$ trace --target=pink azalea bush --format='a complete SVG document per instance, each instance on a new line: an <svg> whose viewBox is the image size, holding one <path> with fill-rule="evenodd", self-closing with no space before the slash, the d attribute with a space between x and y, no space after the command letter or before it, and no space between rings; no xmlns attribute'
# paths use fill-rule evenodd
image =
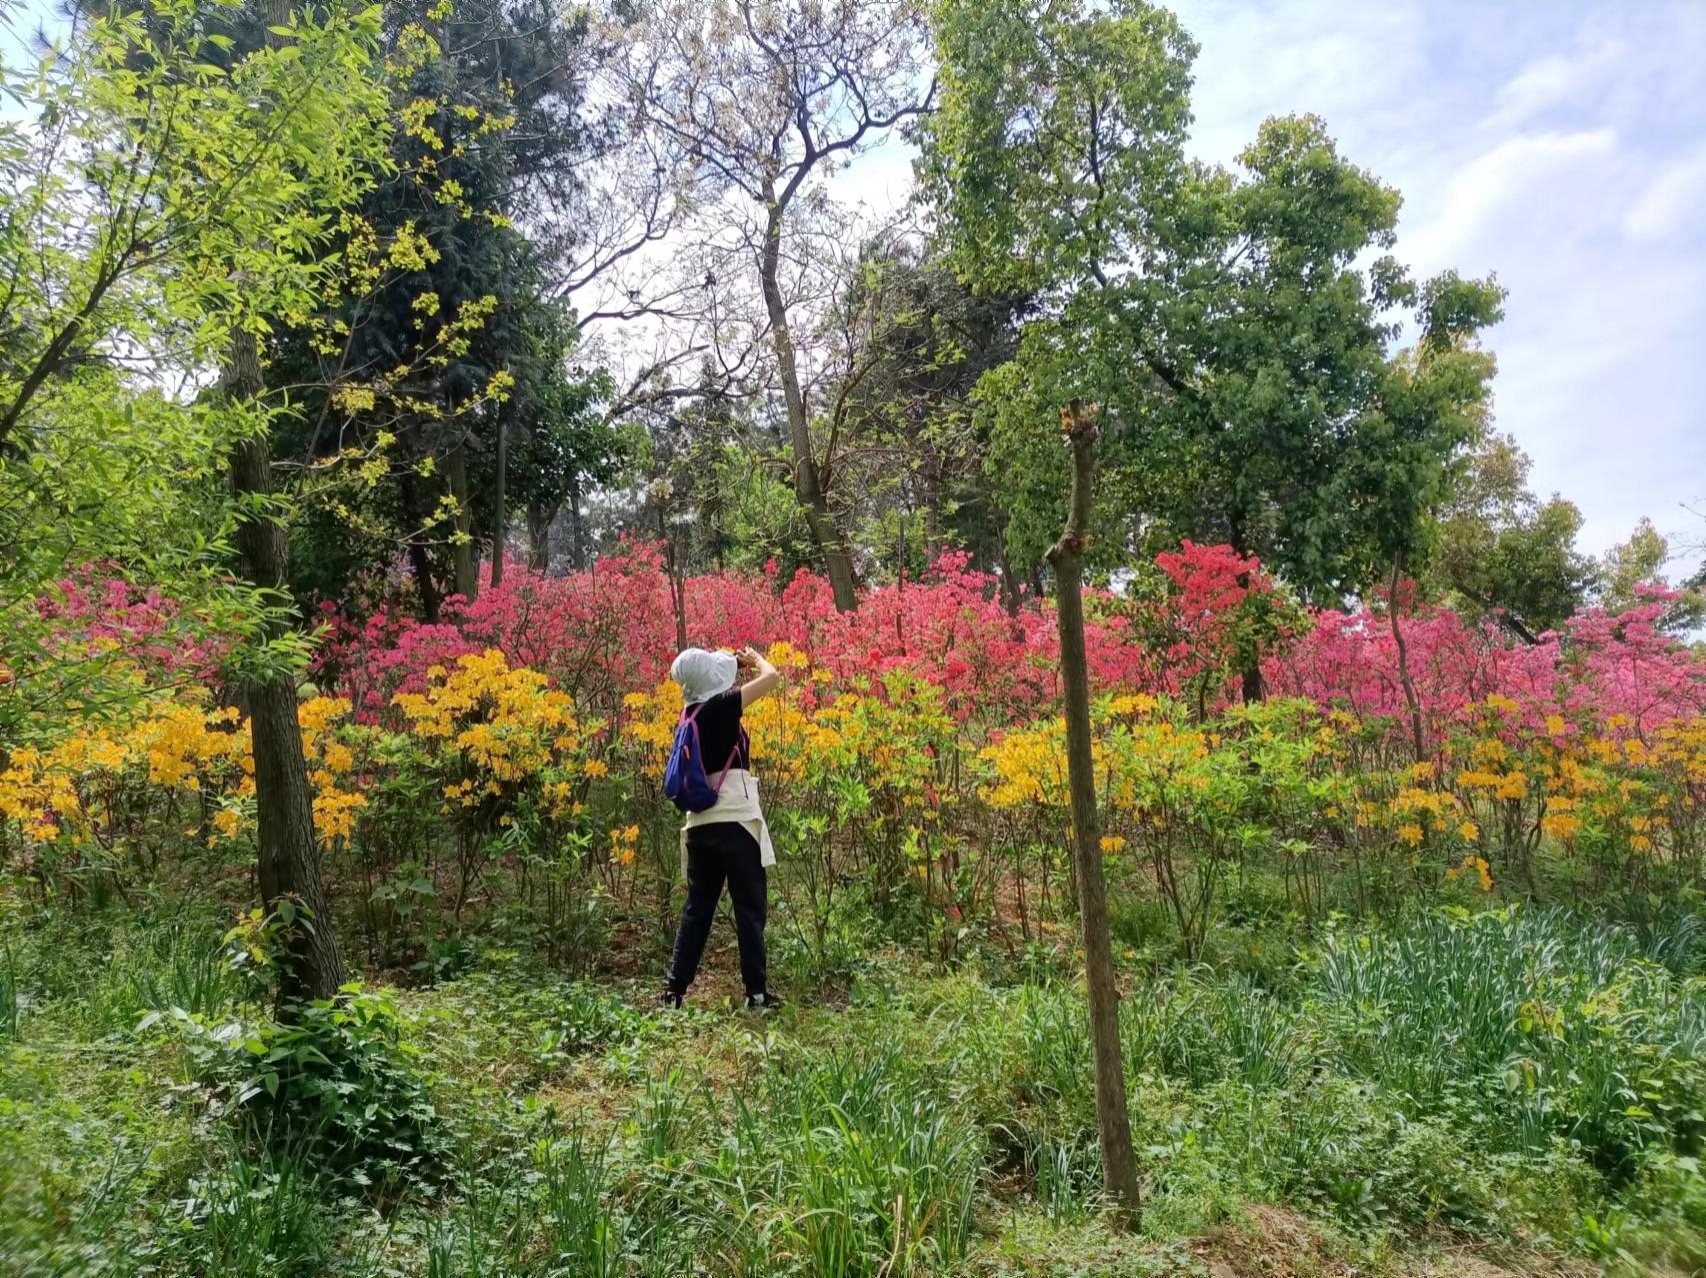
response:
<svg viewBox="0 0 1706 1278"><path fill-rule="evenodd" d="M726 572L689 578L685 585L688 641L701 646L735 647L787 641L831 677L831 687L863 681L876 686L892 671L913 674L941 687L955 716L1004 721L1044 704L1056 694L1058 644L1052 612L1031 606L1015 617L1002 608L995 577L969 569L963 552L944 556L924 580L870 590L856 614L837 613L827 580L803 570L783 586L773 566L765 575ZM661 553L651 545L631 542L586 570L555 577L511 566L500 588L483 590L476 601L447 600L439 624L421 623L400 603L385 604L361 619L328 612L329 631L316 673L370 717L378 717L397 693L419 691L431 670L464 654L496 646L511 660L545 671L557 686L613 713L626 692L655 686L666 674L676 643L674 603ZM1105 688L1147 683L1148 660L1132 639L1130 620L1108 605L1090 627L1088 645L1093 677Z"/></svg>
<svg viewBox="0 0 1706 1278"><path fill-rule="evenodd" d="M1033 600L1014 614L1003 606L996 579L952 551L921 580L872 588L854 613L837 613L827 579L803 570L784 583L772 563L764 573L723 572L692 577L683 584L688 642L726 648L786 641L806 656L827 694L852 685L880 689L885 675L901 671L939 686L954 717L995 727L1036 716L1058 696L1058 643L1052 607ZM1165 590L1136 601L1093 592L1087 646L1096 688L1186 694L1208 711L1237 699L1242 668L1257 659L1269 690L1344 711L1375 729L1404 721L1407 711L1387 599L1378 595L1361 609L1304 612L1288 602L1255 558L1190 542L1157 558ZM670 579L658 547L631 540L587 570L555 577L511 566L500 588L484 590L476 601L448 600L439 624L422 623L398 600L359 618L332 613L317 670L322 683L351 698L364 717L381 717L396 694L423 688L431 669L487 647L546 673L556 686L613 717L627 692L654 687L665 675L677 641ZM1413 583L1403 583L1398 603L1410 670L1430 737L1441 740L1495 697L1509 703L1512 727L1538 733L1557 717L1588 730L1646 734L1662 723L1706 713L1706 660L1658 626L1676 593L1650 588L1637 607L1616 615L1588 608L1534 645L1514 643L1494 625L1473 623L1447 608L1413 602Z"/></svg>
<svg viewBox="0 0 1706 1278"><path fill-rule="evenodd" d="M35 613L50 650L61 659L120 659L133 665L143 679L153 686L213 682L229 647L229 639L159 587L131 581L108 564L87 563L67 575L35 601Z"/></svg>

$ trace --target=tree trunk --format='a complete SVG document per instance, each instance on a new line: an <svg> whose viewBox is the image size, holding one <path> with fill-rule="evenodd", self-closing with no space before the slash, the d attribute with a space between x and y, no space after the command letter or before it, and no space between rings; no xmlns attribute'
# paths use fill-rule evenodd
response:
<svg viewBox="0 0 1706 1278"><path fill-rule="evenodd" d="M242 689L249 706L257 817L258 879L264 909L280 920L282 953L277 998L281 1016L301 1000L332 998L345 980L322 875L319 848L313 824L312 797L301 739L295 681L287 669L245 676ZM263 429L236 445L229 462L230 483L238 512L236 542L244 575L273 604L282 603L286 584L287 533L274 512L268 509L273 489L269 442ZM251 333L240 333L233 338L224 372L225 394L242 401L256 400L263 391L257 340ZM275 619L262 634L263 641L281 636L285 626Z"/></svg>
<svg viewBox="0 0 1706 1278"><path fill-rule="evenodd" d="M1019 577L1013 569L1007 552L1003 544L999 554L999 573L1004 606L1010 617L1017 619L1021 611L1022 587Z"/></svg>
<svg viewBox="0 0 1706 1278"><path fill-rule="evenodd" d="M543 573L548 571L550 562L550 535L558 510L557 505L534 503L529 505L527 514L529 543L529 565L533 570Z"/></svg>
<svg viewBox="0 0 1706 1278"><path fill-rule="evenodd" d="M508 522L506 500L507 439L507 424L500 418L497 424L496 471L494 490L495 510L492 541L490 585L494 590L501 585L503 577Z"/></svg>
<svg viewBox="0 0 1706 1278"><path fill-rule="evenodd" d="M1399 620L1399 588L1401 579L1402 555L1395 557L1389 601L1389 620L1395 644L1400 680L1408 707L1415 758L1419 764L1427 758L1422 710L1409 668L1407 645Z"/></svg>
<svg viewBox="0 0 1706 1278"><path fill-rule="evenodd" d="M1001 592L1005 607L1010 617L1017 619L1021 610L1022 592L1022 582L1012 563L1007 543L1008 519L1005 513L995 506L995 555ZM993 504L993 494L989 494L988 499Z"/></svg>
<svg viewBox="0 0 1706 1278"><path fill-rule="evenodd" d="M570 566L577 571L587 568L590 557L588 552L586 528L582 505L582 497L578 480L571 480L568 495L569 504Z"/></svg>
<svg viewBox="0 0 1706 1278"><path fill-rule="evenodd" d="M477 562L473 537L473 525L467 478L465 441L459 441L447 455L445 468L450 490L456 509L454 518L453 561L454 592L470 604L478 598Z"/></svg>
<svg viewBox="0 0 1706 1278"><path fill-rule="evenodd" d="M943 518L942 514L943 496L946 485L943 473L944 468L938 451L927 443L923 467L924 499L924 559L927 567L932 566L943 550Z"/></svg>
<svg viewBox="0 0 1706 1278"><path fill-rule="evenodd" d="M1098 434L1098 408L1076 401L1062 412L1062 426L1072 449L1073 469L1068 520L1062 536L1048 554L1055 573L1072 820L1073 860L1076 874L1092 1038L1097 1119L1106 1188L1125 1224L1136 1226L1141 1208L1118 1026L1118 994L1115 981L1096 797L1082 596L1082 554L1088 538L1094 476L1094 452Z"/></svg>
<svg viewBox="0 0 1706 1278"><path fill-rule="evenodd" d="M415 578L421 606L422 620L429 625L437 625L440 618L440 598L424 536L426 513L422 508L417 475L413 467L405 465L399 476L399 492L405 520L410 529L406 544L407 556Z"/></svg>
<svg viewBox="0 0 1706 1278"><path fill-rule="evenodd" d="M802 506L813 542L824 561L838 611L850 611L857 607L857 581L850 553L836 526L813 454L808 419L799 380L796 355L779 280L782 209L776 205L773 191L765 190L770 207L761 260L761 282L785 400L791 444L794 452L794 475L796 494Z"/></svg>
<svg viewBox="0 0 1706 1278"><path fill-rule="evenodd" d="M1247 704L1257 703L1265 699L1265 681L1258 658L1247 664L1241 673L1242 699Z"/></svg>
<svg viewBox="0 0 1706 1278"><path fill-rule="evenodd" d="M897 580L899 588L904 591L907 569L906 516L904 508L897 512L898 537L897 554Z"/></svg>
<svg viewBox="0 0 1706 1278"><path fill-rule="evenodd" d="M658 520L660 533L666 549L666 568L675 620L676 646L678 652L687 649L687 617L686 613L684 556L678 552L677 544L668 519L666 508L659 502L658 509Z"/></svg>
<svg viewBox="0 0 1706 1278"><path fill-rule="evenodd" d="M1242 700L1247 704L1254 704L1265 699L1265 682L1260 664L1260 655L1253 644L1240 672ZM1229 517L1229 538L1231 546L1240 557L1246 559L1251 557L1245 539L1245 525L1241 515L1234 513ZM1250 585L1250 574L1246 572L1236 575L1236 585L1247 591Z"/></svg>

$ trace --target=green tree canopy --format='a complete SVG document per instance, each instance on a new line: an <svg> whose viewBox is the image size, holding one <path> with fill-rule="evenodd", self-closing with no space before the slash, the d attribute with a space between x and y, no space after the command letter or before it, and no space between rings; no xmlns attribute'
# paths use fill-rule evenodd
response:
<svg viewBox="0 0 1706 1278"><path fill-rule="evenodd" d="M1319 118L1268 120L1233 172L1184 159L1192 42L1168 13L1136 0L1103 5L947 1L935 10L942 74L942 109L927 123L920 175L956 267L979 288L1025 286L1044 299L1045 314L1027 327L1018 357L984 381L992 476L1011 509L1010 540L1016 558L1034 562L1061 522L1067 471L1051 427L1060 404L1083 398L1104 405L1106 481L1098 517L1106 563L1187 535L1259 555L1306 595L1325 601L1366 586L1390 560L1400 528L1412 529L1438 494L1447 460L1472 437L1493 361L1474 347L1477 332L1499 316L1498 289L1451 275L1418 287L1391 255L1399 194L1342 158ZM1391 354L1410 321L1421 335L1409 356Z"/></svg>
<svg viewBox="0 0 1706 1278"><path fill-rule="evenodd" d="M0 126L0 259L8 264L0 332L0 538L6 617L1 629L0 740L27 732L40 715L112 705L130 693L115 662L49 646L34 602L69 570L90 559L155 586L184 603L184 618L215 614L226 631L256 614L256 600L228 579L232 512L219 482L228 447L265 423L254 411L196 395L238 329L262 330L312 306L339 264L325 255L341 215L382 165L389 134L377 50L378 10L333 5L314 17L277 24L267 44L234 57L235 39L194 0L163 0L147 10L79 13L65 41L3 77L22 111Z"/></svg>
<svg viewBox="0 0 1706 1278"><path fill-rule="evenodd" d="M1494 616L1509 630L1526 641L1557 627L1585 601L1597 577L1597 564L1575 544L1584 519L1576 505L1556 495L1543 502L1528 487L1531 460L1508 435L1491 434L1466 456L1453 481L1451 493L1437 517L1428 583L1446 594L1465 614Z"/></svg>

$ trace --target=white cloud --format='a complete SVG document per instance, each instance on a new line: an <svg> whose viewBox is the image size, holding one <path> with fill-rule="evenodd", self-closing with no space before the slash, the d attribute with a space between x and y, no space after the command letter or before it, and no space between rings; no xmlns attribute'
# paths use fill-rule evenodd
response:
<svg viewBox="0 0 1706 1278"><path fill-rule="evenodd" d="M1673 531L1695 524L1681 504L1706 497L1706 363L1699 355L1706 314L1706 98L1706 6L1695 0L1552 0L1546 5L1487 5L1484 0L1397 0L1348 8L1338 0L1175 0L1182 19L1203 46L1197 74L1195 150L1209 159L1228 160L1266 115L1308 110L1323 115L1346 156L1399 188L1405 196L1397 252L1422 274L1452 266L1474 275L1494 271L1510 291L1506 319L1488 338L1501 363L1495 390L1497 419L1535 459L1535 487L1574 499L1588 517L1582 544L1595 553L1626 536L1640 514Z"/></svg>
<svg viewBox="0 0 1706 1278"><path fill-rule="evenodd" d="M1606 41L1576 55L1551 54L1532 61L1502 86L1497 95L1497 111L1482 124L1491 128L1519 125L1556 107L1573 105L1597 87L1628 49L1620 41Z"/></svg>
<svg viewBox="0 0 1706 1278"><path fill-rule="evenodd" d="M1702 207L1706 205L1706 145L1702 145L1687 157L1665 168L1647 185L1631 208L1623 223L1624 233L1636 241L1663 241L1675 235L1686 227L1699 228L1703 223Z"/></svg>
<svg viewBox="0 0 1706 1278"><path fill-rule="evenodd" d="M1554 235L1593 217L1592 200L1582 200L1582 188L1609 174L1618 154L1617 135L1610 127L1581 132L1523 135L1508 139L1466 162L1451 176L1436 215L1416 228L1404 241L1405 254L1426 271L1463 263L1465 253L1477 260L1496 258L1509 242L1500 232L1531 233L1541 225ZM1504 242L1489 252L1485 241L1496 238Z"/></svg>

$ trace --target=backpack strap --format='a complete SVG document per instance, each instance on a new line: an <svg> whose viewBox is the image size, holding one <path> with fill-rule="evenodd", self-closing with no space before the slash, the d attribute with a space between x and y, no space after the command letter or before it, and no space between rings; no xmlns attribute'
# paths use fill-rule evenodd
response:
<svg viewBox="0 0 1706 1278"><path fill-rule="evenodd" d="M714 792L720 795L720 791L733 764L739 752L740 746L740 741L737 735L736 743L731 749L728 758L713 787Z"/></svg>
<svg viewBox="0 0 1706 1278"><path fill-rule="evenodd" d="M713 792L719 795L722 787L746 737L745 728L738 729L736 739L727 759L713 786ZM702 768L704 764L699 726L696 721L698 713L707 702L699 702L689 708L683 707L681 722L692 724L696 752L699 756Z"/></svg>
<svg viewBox="0 0 1706 1278"><path fill-rule="evenodd" d="M701 766L703 766L703 755L700 728L696 720L697 714L703 703L697 703L690 709L684 708L678 724L678 733L681 726L690 726L692 730L692 753L701 760Z"/></svg>

